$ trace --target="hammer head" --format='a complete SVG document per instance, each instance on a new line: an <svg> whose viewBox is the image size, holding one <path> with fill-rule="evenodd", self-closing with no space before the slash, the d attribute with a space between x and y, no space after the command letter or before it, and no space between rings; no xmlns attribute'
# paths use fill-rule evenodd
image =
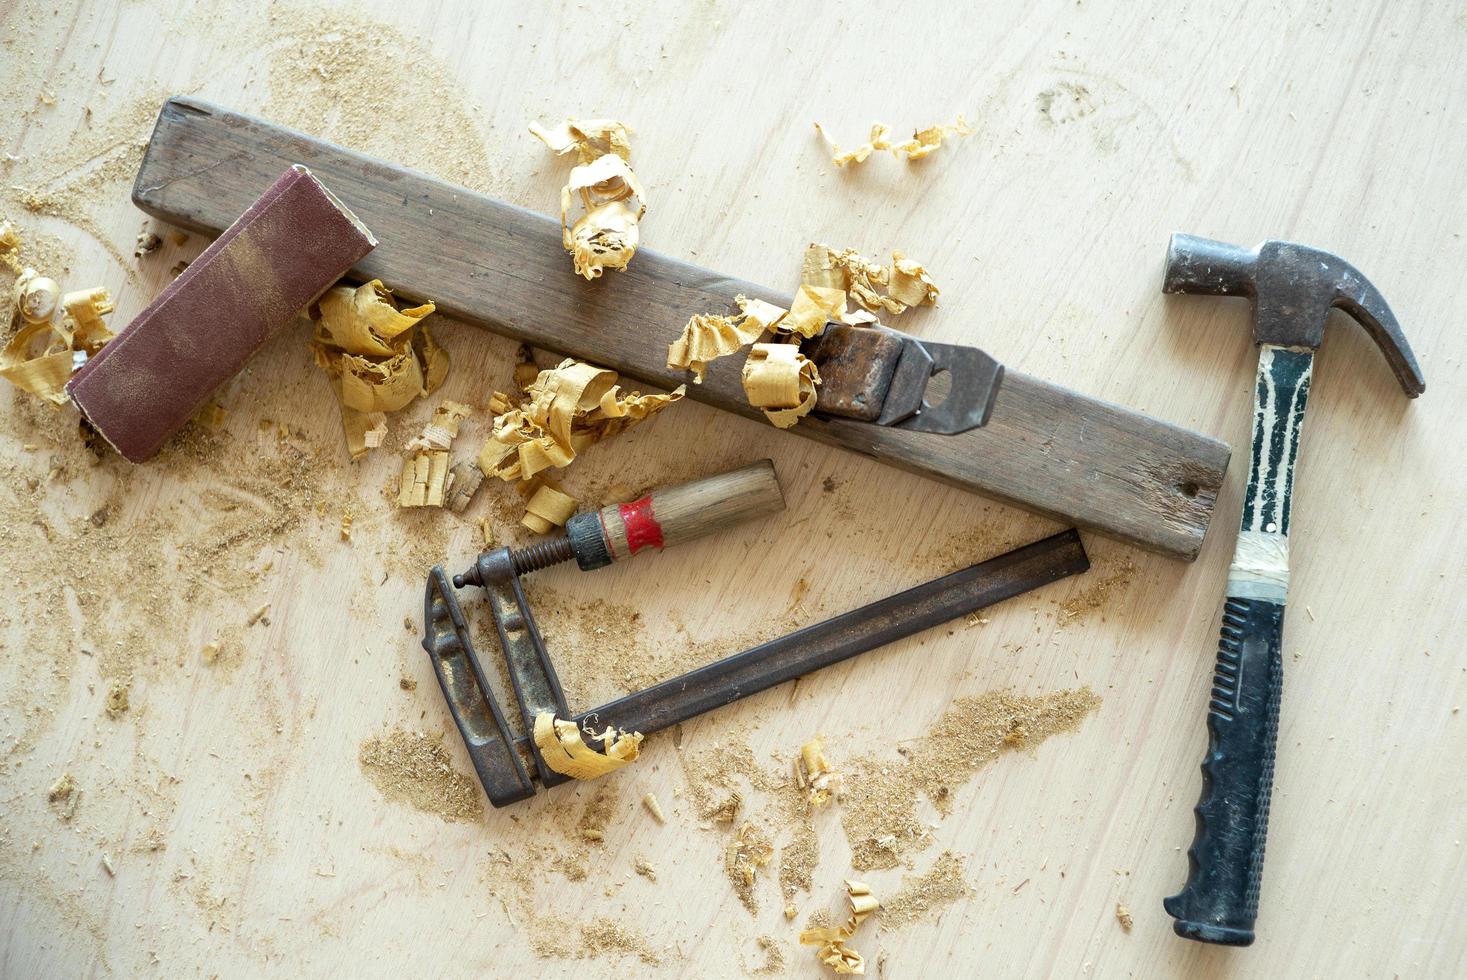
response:
<svg viewBox="0 0 1467 980"><path fill-rule="evenodd" d="M1189 235L1173 234L1168 251L1163 292L1247 296L1253 300L1256 343L1315 349L1321 344L1329 309L1339 307L1363 326L1378 345L1408 397L1416 397L1425 390L1424 377L1396 319L1380 292L1351 264L1331 253L1297 243L1270 240L1250 249Z"/></svg>

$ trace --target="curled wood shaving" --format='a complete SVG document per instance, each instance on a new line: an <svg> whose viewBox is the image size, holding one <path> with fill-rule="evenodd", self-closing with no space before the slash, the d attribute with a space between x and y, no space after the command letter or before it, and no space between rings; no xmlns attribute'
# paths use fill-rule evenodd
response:
<svg viewBox="0 0 1467 980"><path fill-rule="evenodd" d="M840 169L852 163L862 163L878 150L890 151L893 155L904 156L909 162L923 159L941 147L945 139L967 138L975 133L960 113L951 124L938 124L915 131L910 139L894 144L888 138L889 128L880 123L873 124L867 141L851 150L845 150L830 137L819 123L815 123L816 131L829 147L834 165Z"/></svg>
<svg viewBox="0 0 1467 980"><path fill-rule="evenodd" d="M7 259L7 266L13 254L19 251L21 243L21 239L18 228L9 220L0 220L0 258ZM17 268L17 274L21 271Z"/></svg>
<svg viewBox="0 0 1467 980"><path fill-rule="evenodd" d="M967 124L962 115L958 113L953 123L948 125L938 124L914 132L913 137L891 147L893 153L904 154L909 162L922 159L941 147L945 138L961 139L974 135L975 131Z"/></svg>
<svg viewBox="0 0 1467 980"><path fill-rule="evenodd" d="M564 248L572 254L576 273L589 280L598 278L606 268L624 270L635 253L639 239L638 223L646 212L645 193L626 161L613 154L606 154L589 163L574 167L561 194L561 212ZM572 224L568 224L573 200L579 197L584 214Z"/></svg>
<svg viewBox="0 0 1467 980"><path fill-rule="evenodd" d="M566 358L555 369L543 370L526 390L526 401L517 405L506 394L496 391L489 404L496 413L491 434L479 456L479 467L486 475L506 480L530 480L546 469L566 467L579 452L648 418L684 396L684 385L666 394L643 395L637 391L622 396L615 372Z"/></svg>
<svg viewBox="0 0 1467 980"><path fill-rule="evenodd" d="M642 799L643 804L655 821L659 824L665 824L666 820L662 809L659 802L653 793L649 792Z"/></svg>
<svg viewBox="0 0 1467 980"><path fill-rule="evenodd" d="M866 310L899 315L911 307L936 303L939 289L921 264L894 250L890 267L880 265L852 249L836 250L822 243L812 243L807 247L802 266L803 284L842 290ZM853 322L851 317L840 317L845 322Z"/></svg>
<svg viewBox="0 0 1467 980"><path fill-rule="evenodd" d="M846 312L847 294L841 289L816 285L802 284L793 301L789 313L779 321L777 328L781 333L796 334L807 339L822 334L828 322L841 320Z"/></svg>
<svg viewBox="0 0 1467 980"><path fill-rule="evenodd" d="M842 168L851 163L863 163L875 150L889 150L893 147L887 138L890 129L881 123L873 124L867 141L852 150L843 150L826 132L819 122L815 122L815 129L829 147L832 155L832 161L836 167Z"/></svg>
<svg viewBox="0 0 1467 980"><path fill-rule="evenodd" d="M65 385L70 375L114 337L101 318L115 309L109 291L102 287L61 294L56 282L27 267L16 281L13 294L16 314L23 324L0 351L0 376L26 391L59 405L68 402Z"/></svg>
<svg viewBox="0 0 1467 980"><path fill-rule="evenodd" d="M580 163L589 163L603 155L610 153L629 161L630 151L629 138L633 131L622 122L607 119L573 120L568 119L552 129L547 129L534 121L529 126L530 132L543 142L559 156L574 151L578 153Z"/></svg>
<svg viewBox="0 0 1467 980"><path fill-rule="evenodd" d="M644 191L628 163L630 155L629 130L622 122L603 120L567 120L551 131L533 122L529 130L559 156L575 151L580 164L573 168L560 196L564 248L572 255L576 273L589 280L597 278L608 268L624 271L636 251L639 238L638 223L646 211ZM570 223L574 199L579 198L582 215Z"/></svg>
<svg viewBox="0 0 1467 980"><path fill-rule="evenodd" d="M432 393L442 382L449 368L448 354L435 344L427 328L418 324L436 308L431 302L399 311L389 290L377 279L358 287L338 286L329 289L313 309L316 328L312 346L318 365L329 374L342 409L343 426L353 460L382 442L378 430L385 431L385 413L397 411L418 397Z"/></svg>
<svg viewBox="0 0 1467 980"><path fill-rule="evenodd" d="M846 945L862 923L880 907L878 900L872 895L869 886L861 882L846 880L846 887L850 915L846 923L840 926L811 928L800 932L800 944L820 946L816 957L838 975L864 975L865 964L863 956Z"/></svg>
<svg viewBox="0 0 1467 980"><path fill-rule="evenodd" d="M694 315L685 326L682 335L668 347L667 368L693 371L695 384L701 384L705 376L708 362L733 353L754 342L767 331L775 329L788 311L765 301L738 295L735 300L740 312L732 316L713 314Z"/></svg>
<svg viewBox="0 0 1467 980"><path fill-rule="evenodd" d="M536 715L533 735L535 743L548 767L554 771L578 780L593 779L620 768L633 761L638 757L643 736L637 732L626 733L609 726L601 735L591 734L605 745L604 754L588 747L574 722L557 719L549 711Z"/></svg>
<svg viewBox="0 0 1467 980"><path fill-rule="evenodd" d="M575 512L577 505L576 499L551 486L545 485L538 488L526 504L526 513L520 522L536 534L546 534L554 527L562 527Z"/></svg>
<svg viewBox="0 0 1467 980"><path fill-rule="evenodd" d="M769 421L779 428L789 428L814 408L817 400L816 387L820 382L817 367L793 344L754 344L742 372L743 387L751 405L763 410Z"/></svg>
<svg viewBox="0 0 1467 980"><path fill-rule="evenodd" d="M798 787L807 791L807 797L811 807L826 805L839 782L839 776L824 755L824 738L818 735L802 746L796 762L796 779Z"/></svg>
<svg viewBox="0 0 1467 980"><path fill-rule="evenodd" d="M433 415L422 434L410 441L405 448L409 450L427 451L438 450L448 450L458 434L461 421L472 413L472 408L465 404L445 399L435 410Z"/></svg>

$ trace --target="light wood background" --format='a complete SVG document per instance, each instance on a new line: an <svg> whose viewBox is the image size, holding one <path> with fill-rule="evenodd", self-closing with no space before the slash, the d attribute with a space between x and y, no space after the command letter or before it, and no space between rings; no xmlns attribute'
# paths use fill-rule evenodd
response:
<svg viewBox="0 0 1467 980"><path fill-rule="evenodd" d="M1465 607L1462 270L1467 264L1467 19L1453 3L1262 4L914 3L880 11L851 4L402 4L202 6L144 2L9 6L0 13L4 213L75 252L64 286L109 285L123 325L203 242L133 261L129 166L164 95L188 92L295 125L550 212L565 171L523 129L531 118L614 114L638 128L633 160L651 198L644 242L732 274L789 288L808 239L924 259L943 288L942 304L900 324L921 336L980 344L1011 366L1244 444L1254 361L1245 303L1159 294L1166 237L1177 229L1243 243L1279 236L1338 251L1372 277L1393 305L1428 377L1427 394L1408 404L1364 333L1337 315L1320 355L1298 477L1283 722L1257 945L1244 951L1177 940L1159 902L1183 881L1220 603L1245 473L1238 452L1201 559L1189 566L1090 537L1094 572L992 611L987 626L933 632L685 727L684 753L743 738L771 765L819 730L837 761L922 734L954 697L1010 686L1031 694L1088 683L1104 703L1075 733L999 759L962 789L914 871L944 848L966 855L973 898L904 930L865 929L855 944L889 976L1461 976L1467 969L1467 713ZM445 733L455 767L470 771L414 633L428 560L468 561L478 529L447 514L397 515L382 492L398 465L388 450L352 469L340 447L335 406L298 329L284 333L221 397L229 419L216 462L87 466L65 419L0 393L11 598L0 632L0 972L8 976L318 974L735 976L761 961L754 937L775 936L795 977L822 974L766 880L757 919L742 909L722 873L722 835L696 829L671 740L649 740L585 882L547 876L538 903L626 913L664 954L662 963L538 959L483 873L578 815L589 790L567 787L477 821L448 822L383 797L356 764L360 744L391 726ZM594 655L600 618L641 614L635 641L653 662L691 644L731 653L765 627L788 629L1048 532L1045 521L688 402L576 464L583 491L601 496L773 456L790 502L783 517L618 570L544 575L545 625L558 656ZM254 574L236 583L165 558L158 579L138 579L139 560L76 544L74 527L104 502L121 532L163 519L184 539L256 454L275 453L260 420L287 421L322 481L293 524L247 544ZM964 112L979 134L915 167L886 157L837 173L810 123L854 143L877 118L901 132ZM448 323L438 333L455 360L445 394L477 403L508 382L511 345ZM834 817L822 823L822 862L801 911L835 905L849 855ZM328 63L314 96L286 66L346 48L382 58L343 83ZM227 670L199 662L199 645L232 625L239 659ZM83 789L74 819L58 821L45 792L64 771ZM82 582L120 597L100 626L70 600ZM132 707L118 720L102 710L110 672L128 677ZM60 582L45 557L59 540L84 559ZM19 203L37 186L75 204L36 215ZM672 813L665 828L646 820L635 801L652 790ZM405 439L431 407L421 402L393 423ZM630 875L637 853L659 865L656 884ZM94 646L112 635L129 638L126 662ZM615 694L617 677L583 684L586 698ZM355 513L354 541L335 540L344 506ZM896 888L898 869L869 875L878 895ZM1116 924L1117 900L1133 910L1134 931ZM238 628L265 601L269 624Z"/></svg>

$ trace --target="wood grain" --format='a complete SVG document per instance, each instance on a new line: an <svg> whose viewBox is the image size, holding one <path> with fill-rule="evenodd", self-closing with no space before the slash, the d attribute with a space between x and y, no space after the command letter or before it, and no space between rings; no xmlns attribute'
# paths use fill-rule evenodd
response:
<svg viewBox="0 0 1467 980"><path fill-rule="evenodd" d="M636 126L633 159L650 195L646 242L752 282L792 283L807 241L921 258L943 287L942 303L896 322L914 336L989 348L1015 368L1247 446L1257 357L1245 300L1161 296L1167 237L1178 230L1245 244L1276 236L1331 249L1362 269L1391 302L1432 386L1410 402L1362 330L1335 317L1318 352L1293 501L1285 690L1256 944L1225 951L1177 939L1160 902L1185 880L1219 623L1247 468L1231 465L1201 554L1190 564L1089 534L1091 571L646 739L642 758L610 784L563 787L501 812L451 821L383 791L360 765L362 745L396 730L442 739L446 768L478 786L419 639L426 566L468 567L491 524L500 544L524 544L519 497L491 480L462 515L394 507L403 455L390 444L350 464L335 398L299 323L277 336L219 396L225 416L196 456L172 447L143 467L89 456L67 416L0 383L0 561L9 585L0 627L0 975L21 977L338 975L744 977L764 966L768 940L797 980L830 977L796 936L814 910L843 916L843 877L861 876L884 902L950 851L970 892L912 922L876 915L856 938L873 980L933 977L1239 980L1467 977L1467 614L1462 539L1467 523L1467 347L1460 270L1467 267L1467 21L1453 4L1089 3L1007 0L974 6L918 0L880 18L854 5L763 3L489 4L458 0L237 0L205 9L181 0L0 2L0 80L13 111L0 115L0 209L66 290L108 286L120 325L142 310L207 243L198 234L133 259L141 223L128 191L164 95L191 92L549 214L569 166L524 131L527 121L610 115ZM1055 532L1048 519L691 401L579 456L564 487L600 503L772 457L788 502L784 512L592 574L561 565L526 580L573 709L619 698L659 666L672 675ZM1006 689L1035 697L1084 684L1104 699L1076 732L1000 758L951 792L909 865L857 873L839 801L817 814L820 861L788 922L774 862L760 870L752 915L724 875L730 828L704 825L690 799L691 773L736 752L781 775L815 733L842 772L865 756L891 766L961 699ZM435 315L432 330L454 361L441 392L389 418L395 445L419 434L440 397L476 404L510 383L515 342ZM914 166L882 155L837 171L811 120L849 146L880 119L898 136L961 111L979 134ZM584 949L581 926L606 914L644 937L659 962ZM777 830L780 798L735 780L749 818ZM616 796L602 842L587 842L577 826L605 788ZM275 495L285 450L307 453L298 499ZM82 794L69 822L47 797L65 773ZM129 677L131 709L107 715L109 683ZM487 432L479 413L454 445L469 457ZM667 816L659 824L639 801L650 792ZM28 194L76 206L31 210Z"/></svg>
<svg viewBox="0 0 1467 980"><path fill-rule="evenodd" d="M691 379L665 367L666 348L692 314L734 311L733 297L742 294L789 306L786 295L642 249L628 270L589 283L576 276L561 247L558 221L195 98L172 98L163 108L134 187L133 201L146 212L197 231L216 232L226 227L274 176L292 164L305 164L371 228L381 244L352 270L357 277L379 279L403 295L435 302L443 312L537 347L578 357L667 389ZM1229 447L1216 440L1009 369L988 426L951 437L829 418L807 419L791 431L1190 561L1200 550L1228 461ZM756 419L739 382L740 357L714 361L703 385L688 385L691 398Z"/></svg>

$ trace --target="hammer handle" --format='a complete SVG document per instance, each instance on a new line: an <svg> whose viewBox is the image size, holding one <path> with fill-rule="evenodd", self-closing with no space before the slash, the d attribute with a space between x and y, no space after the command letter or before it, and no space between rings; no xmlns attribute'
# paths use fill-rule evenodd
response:
<svg viewBox="0 0 1467 980"><path fill-rule="evenodd" d="M1312 351L1265 344L1261 345L1256 387L1251 459L1240 530L1230 570L1216 665L1207 718L1208 749L1202 765L1203 787L1196 809L1196 833L1189 855L1189 875L1183 890L1163 902L1178 935L1203 942L1239 946L1253 943L1274 769L1282 676L1281 642L1288 583L1288 539L1294 471L1312 374Z"/></svg>
<svg viewBox="0 0 1467 980"><path fill-rule="evenodd" d="M1189 877L1181 891L1163 902L1178 935L1205 942L1239 946L1252 944L1260 889L1274 767L1282 681L1281 640L1285 606L1266 600L1230 597L1225 602L1218 653L1207 718L1209 745L1201 767L1203 779L1201 798L1196 807L1196 833L1189 854Z"/></svg>

